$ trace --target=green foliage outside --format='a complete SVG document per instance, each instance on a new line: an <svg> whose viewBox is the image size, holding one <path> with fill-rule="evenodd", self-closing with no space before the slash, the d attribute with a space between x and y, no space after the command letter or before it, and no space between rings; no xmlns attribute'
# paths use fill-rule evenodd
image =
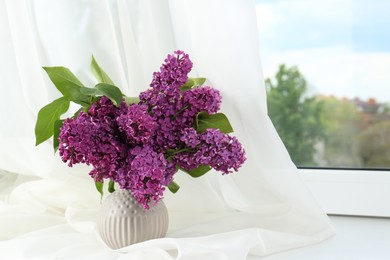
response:
<svg viewBox="0 0 390 260"><path fill-rule="evenodd" d="M374 124L366 129L360 134L358 138L359 150L359 154L362 160L363 165L369 167L383 167L390 168L390 121L382 121Z"/></svg>
<svg viewBox="0 0 390 260"><path fill-rule="evenodd" d="M303 166L311 166L315 165L313 158L315 151L315 144L319 141L323 134L322 128L319 121L321 108L314 98L305 96L307 89L307 82L296 67L287 68L284 64L280 66L274 80L268 79L266 81L268 112L273 123L291 156L292 160L298 165Z"/></svg>
<svg viewBox="0 0 390 260"><path fill-rule="evenodd" d="M358 150L358 135L362 129L363 116L354 103L346 99L340 99L333 97L328 97L317 100L321 105L320 124L324 131L324 135L322 140L323 146L322 151L316 151L321 154L319 157L323 160L322 163L325 166L340 167L360 167L362 166Z"/></svg>
<svg viewBox="0 0 390 260"><path fill-rule="evenodd" d="M278 71L273 79L266 79L268 113L275 127L289 152L292 159L297 166L346 167L366 167L375 168L390 167L390 108L388 104L378 104L372 99L365 101L357 99L353 100L328 96L308 95L308 88L306 80L296 66L290 67L280 65Z"/></svg>

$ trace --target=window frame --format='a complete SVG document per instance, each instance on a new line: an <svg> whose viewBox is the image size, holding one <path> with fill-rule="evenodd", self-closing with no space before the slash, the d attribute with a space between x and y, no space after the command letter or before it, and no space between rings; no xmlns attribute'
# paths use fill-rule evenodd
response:
<svg viewBox="0 0 390 260"><path fill-rule="evenodd" d="M326 213L334 215L368 216L373 217L390 217L390 169L360 169L356 168L352 169L338 168L316 168L298 167L298 171L299 175L317 200L318 204L323 208ZM259 25L267 24L266 17L271 22L278 18L271 16L260 16L257 17L259 35L263 37L264 28ZM261 5L267 6L267 1L257 1L256 8ZM296 61L295 65L301 66ZM265 42L265 38L259 42ZM349 31L353 27L346 29ZM265 56L262 60L266 60ZM284 63L289 63L285 60ZM268 77L273 79L273 76ZM265 68L263 62L263 69ZM271 41L273 40L271 35Z"/></svg>
<svg viewBox="0 0 390 260"><path fill-rule="evenodd" d="M387 198L390 198L390 170L362 169L344 169L310 168L299 168L298 171L302 179L314 196L319 204L326 213L331 215L367 216L372 217L390 217L390 204Z"/></svg>

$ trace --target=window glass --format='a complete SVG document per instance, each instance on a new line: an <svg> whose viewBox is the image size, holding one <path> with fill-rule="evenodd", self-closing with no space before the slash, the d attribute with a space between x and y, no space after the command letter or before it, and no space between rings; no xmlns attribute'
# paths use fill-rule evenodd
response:
<svg viewBox="0 0 390 260"><path fill-rule="evenodd" d="M321 0L256 0L262 63L266 82L269 115L295 163L300 167L390 168L390 14L390 1L384 0Z"/></svg>

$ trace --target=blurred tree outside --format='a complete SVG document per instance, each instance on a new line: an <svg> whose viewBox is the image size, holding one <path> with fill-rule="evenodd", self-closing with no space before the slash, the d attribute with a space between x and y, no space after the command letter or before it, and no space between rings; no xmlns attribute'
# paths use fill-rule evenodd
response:
<svg viewBox="0 0 390 260"><path fill-rule="evenodd" d="M268 114L286 147L292 159L297 166L343 167L354 168L366 167L373 168L390 167L390 104L380 104L370 97L366 102L357 98L351 99L320 95L309 96L307 92L307 82L296 66L288 67L282 63L279 68L274 78L265 80L267 95Z"/></svg>
<svg viewBox="0 0 390 260"><path fill-rule="evenodd" d="M368 107L363 107L366 112L364 114L364 129L358 136L359 140L358 141L359 149L358 151L364 167L375 168L390 168L390 108L389 104L377 104L372 98L368 103Z"/></svg>
<svg viewBox="0 0 390 260"><path fill-rule="evenodd" d="M279 66L279 69L275 76L275 80L266 79L265 83L267 91L267 97L268 113L274 125L291 156L294 163L299 166L316 166L314 161L315 145L323 135L323 130L320 124L320 108L314 97L309 97L305 96L307 89L307 85L306 81L299 71L295 66L289 68L284 64Z"/></svg>
<svg viewBox="0 0 390 260"><path fill-rule="evenodd" d="M322 159L318 166L345 167L361 167L362 165L359 151L358 136L362 129L363 125L363 115L352 101L345 99L341 99L334 97L320 97L317 99L320 104L321 108L320 122L324 132L322 150L318 150L319 155L318 157Z"/></svg>
<svg viewBox="0 0 390 260"><path fill-rule="evenodd" d="M370 126L362 132L359 136L359 154L362 159L363 166L371 168L389 168L390 166L390 120L378 122Z"/></svg>

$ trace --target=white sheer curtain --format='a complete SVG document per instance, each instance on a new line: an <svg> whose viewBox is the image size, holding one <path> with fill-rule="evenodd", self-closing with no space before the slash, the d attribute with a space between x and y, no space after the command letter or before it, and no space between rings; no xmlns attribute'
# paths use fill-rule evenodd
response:
<svg viewBox="0 0 390 260"><path fill-rule="evenodd" d="M316 204L299 177L296 169L267 116L265 93L259 57L254 1L227 0L109 0L105 1L55 0L1 0L0 5L0 71L2 80L0 109L0 167L3 171L0 178L0 253L8 259L126 259L246 259L248 255L261 256L320 242L334 233L328 218ZM37 147L34 146L34 125L39 108L59 96L40 66L67 66L86 84L94 84L88 68L92 54L120 88L128 95L136 95L148 86L153 71L157 71L165 56L180 48L188 53L194 63L193 75L207 77L209 83L220 90L223 96L222 111L228 116L247 152L247 162L238 173L225 176L212 172L196 180L178 172L175 179L182 187L176 195L165 192L165 199L170 215L170 225L167 238L148 241L113 252L105 246L95 231L94 220L99 204L99 197L85 167L68 168L53 152L48 142Z"/></svg>

